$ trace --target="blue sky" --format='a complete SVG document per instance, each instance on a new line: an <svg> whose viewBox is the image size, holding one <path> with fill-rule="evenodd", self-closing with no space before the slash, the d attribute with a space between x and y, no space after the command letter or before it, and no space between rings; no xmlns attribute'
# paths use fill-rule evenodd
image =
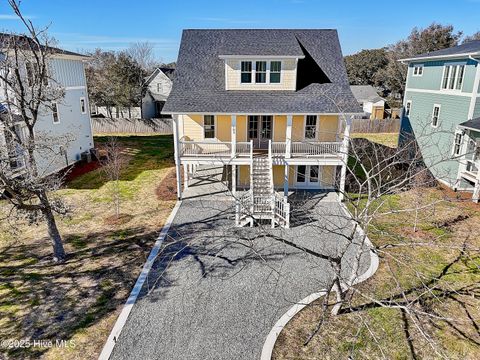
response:
<svg viewBox="0 0 480 360"><path fill-rule="evenodd" d="M157 57L165 62L175 61L177 55L182 29L187 28L334 28L338 30L344 54L352 54L362 49L380 47L406 37L414 26L425 27L434 21L454 25L456 29L470 34L480 30L480 0L428 0L404 1L298 0L264 0L258 1L208 0L84 0L80 1L62 0L22 0L22 10L36 25L50 25L50 32L60 43L61 47L74 51L100 48L118 50L128 47L132 42L149 41L154 45ZM15 20L5 0L0 0L0 30L21 30L19 22Z"/></svg>

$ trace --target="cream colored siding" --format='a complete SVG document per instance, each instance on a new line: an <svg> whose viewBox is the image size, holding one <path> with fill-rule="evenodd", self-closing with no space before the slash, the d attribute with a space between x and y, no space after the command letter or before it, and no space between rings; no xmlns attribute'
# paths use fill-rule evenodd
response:
<svg viewBox="0 0 480 360"><path fill-rule="evenodd" d="M239 142L246 142L247 140L247 117L243 115L241 116L237 116L237 121L236 123L237 127L236 140Z"/></svg>
<svg viewBox="0 0 480 360"><path fill-rule="evenodd" d="M248 187L250 183L250 167L247 165L242 165L238 166L238 185L241 187Z"/></svg>
<svg viewBox="0 0 480 360"><path fill-rule="evenodd" d="M306 118L302 115L294 115L292 121L292 141L303 141L304 137L304 118Z"/></svg>
<svg viewBox="0 0 480 360"><path fill-rule="evenodd" d="M231 116L227 115L219 115L217 116L216 117L216 137L219 141L223 141L227 142L231 141Z"/></svg>
<svg viewBox="0 0 480 360"><path fill-rule="evenodd" d="M272 90L296 90L296 59L281 59L282 63L281 79L279 84L270 84L266 83L262 84L242 84L240 81L241 70L240 72L240 64L242 60L236 59L225 59L226 73L226 90L266 90L264 89ZM260 59L262 60L271 61L268 59ZM253 63L256 59L251 59ZM250 62L250 59L246 60Z"/></svg>
<svg viewBox="0 0 480 360"><path fill-rule="evenodd" d="M333 166L321 166L321 171L320 169L321 175L321 183L322 187L328 187L326 188L332 187L334 186L335 178L335 167Z"/></svg>
<svg viewBox="0 0 480 360"><path fill-rule="evenodd" d="M278 115L274 117L274 133L273 140L276 142L284 142L286 139L286 129L287 117L284 115Z"/></svg>
<svg viewBox="0 0 480 360"><path fill-rule="evenodd" d="M184 137L188 140L196 141L200 141L204 140L203 121L203 115L183 115L183 133Z"/></svg>
<svg viewBox="0 0 480 360"><path fill-rule="evenodd" d="M336 137L338 130L338 115L320 115L319 118L319 128L318 141L336 141Z"/></svg>

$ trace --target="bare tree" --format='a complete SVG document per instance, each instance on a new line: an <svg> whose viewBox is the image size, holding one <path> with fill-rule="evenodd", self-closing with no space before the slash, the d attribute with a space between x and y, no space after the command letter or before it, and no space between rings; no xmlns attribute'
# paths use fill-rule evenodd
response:
<svg viewBox="0 0 480 360"><path fill-rule="evenodd" d="M5 149L0 159L0 188L18 215L27 217L30 222L37 223L43 219L47 226L53 249L54 261L62 261L66 258L61 236L56 223L55 214L66 214L68 209L58 197L51 193L60 186L61 180L56 175L49 176L40 172L38 164L39 156L53 162L63 155L64 148L70 140L68 135L61 139L37 132L35 128L40 118L49 112L56 111L56 103L63 101L64 89L50 75L50 58L58 49L54 48L54 40L48 36L47 29L37 30L31 21L22 16L18 1L9 0L9 4L26 29L26 35L10 34L2 35L0 39L0 85L3 106L0 118L0 128L4 135Z"/></svg>
<svg viewBox="0 0 480 360"><path fill-rule="evenodd" d="M118 221L120 214L121 197L120 184L120 178L122 170L125 166L126 160L119 145L118 139L115 137L109 137L107 142L105 146L104 157L101 161L102 165L102 168L111 184L111 191L112 197L115 207L115 214Z"/></svg>

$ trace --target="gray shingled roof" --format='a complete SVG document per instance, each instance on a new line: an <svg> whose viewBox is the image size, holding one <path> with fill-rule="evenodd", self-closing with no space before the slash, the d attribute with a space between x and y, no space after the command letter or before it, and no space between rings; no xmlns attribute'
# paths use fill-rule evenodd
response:
<svg viewBox="0 0 480 360"><path fill-rule="evenodd" d="M480 40L475 40L467 42L461 45L439 50L426 53L414 56L408 59L410 59L443 56L450 56L455 55L476 53L480 53Z"/></svg>
<svg viewBox="0 0 480 360"><path fill-rule="evenodd" d="M463 127L469 128L477 130L480 130L480 117L478 118L472 119L467 121L460 124L459 125Z"/></svg>
<svg viewBox="0 0 480 360"><path fill-rule="evenodd" d="M336 30L270 30L266 29L252 30L187 30L183 31L173 87L165 106L162 112L169 113L199 112L228 113L336 113L342 112L355 113L362 112L350 89L338 37ZM297 91L267 91L225 90L225 76L224 61L219 56L228 55L306 56L302 46L328 78L330 82L310 84ZM315 78L314 74L299 74L298 76Z"/></svg>
<svg viewBox="0 0 480 360"><path fill-rule="evenodd" d="M369 85L352 85L351 88L353 94L359 103L370 102L377 102L381 100L385 100L383 98L379 96L376 90L373 86Z"/></svg>

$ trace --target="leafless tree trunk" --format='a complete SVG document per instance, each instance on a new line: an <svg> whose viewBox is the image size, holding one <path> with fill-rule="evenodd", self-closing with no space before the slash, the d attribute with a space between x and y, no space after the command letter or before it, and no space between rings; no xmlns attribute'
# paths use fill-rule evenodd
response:
<svg viewBox="0 0 480 360"><path fill-rule="evenodd" d="M116 218L118 219L120 214L121 198L120 183L120 179L121 173L125 165L126 160L119 145L118 139L115 137L109 137L109 138L105 146L106 154L106 158L102 160L103 169L108 179L111 183L111 190L113 201L115 205L115 210Z"/></svg>

